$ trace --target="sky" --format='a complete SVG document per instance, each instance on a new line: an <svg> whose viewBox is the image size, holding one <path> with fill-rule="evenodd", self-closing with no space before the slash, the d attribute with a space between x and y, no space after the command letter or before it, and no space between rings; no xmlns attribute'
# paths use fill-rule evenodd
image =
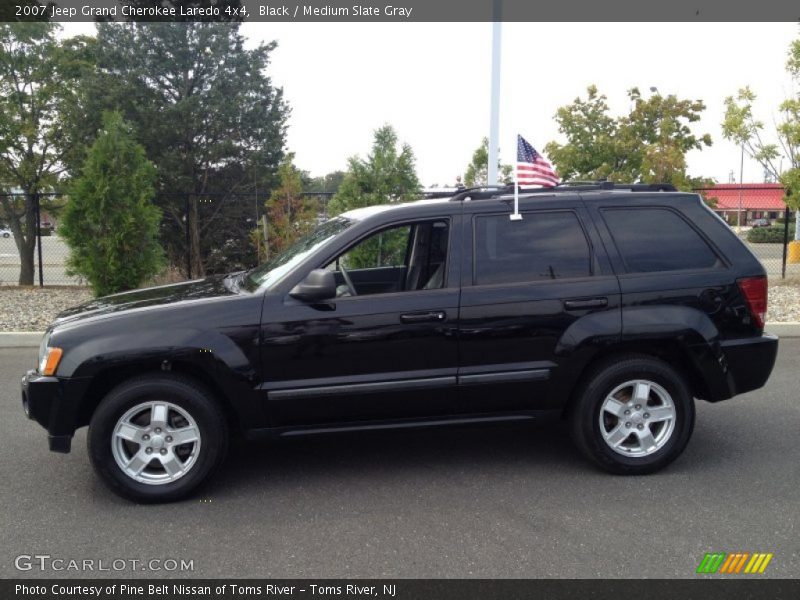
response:
<svg viewBox="0 0 800 600"><path fill-rule="evenodd" d="M246 23L241 28L250 45L277 40L269 72L275 85L281 87L291 108L287 140L288 150L296 153L296 165L316 176L347 167L347 157L369 153L374 130L386 123L394 126L401 141L410 144L416 156L417 171L423 186L452 184L464 172L473 152L489 132L492 23ZM627 89L637 87L647 96L653 86L663 95L674 94L683 99L703 99L707 108L692 130L698 135L710 133L714 146L688 154L689 174L728 182L731 170L739 182L740 148L722 138L721 127L725 98L747 84L757 93L756 115L771 131L781 101L796 91L784 66L791 41L800 37L800 28L793 23L502 23L500 149L502 162L513 163L518 132L541 151L549 140L563 141L553 117L559 107L570 103L593 83L606 95L613 115L628 113ZM758 164L745 158L744 182L763 182L763 171ZM64 36L94 31L91 23L64 24Z"/></svg>

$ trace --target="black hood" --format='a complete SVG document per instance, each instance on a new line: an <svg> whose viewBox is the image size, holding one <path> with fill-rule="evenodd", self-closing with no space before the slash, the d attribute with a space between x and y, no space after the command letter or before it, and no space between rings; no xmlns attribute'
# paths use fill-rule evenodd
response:
<svg viewBox="0 0 800 600"><path fill-rule="evenodd" d="M168 285L140 289L97 298L66 310L60 313L55 320L54 325L62 324L99 316L109 316L114 313L147 307L173 304L186 301L230 295L235 295L237 287L230 283L236 276L214 276L203 279Z"/></svg>

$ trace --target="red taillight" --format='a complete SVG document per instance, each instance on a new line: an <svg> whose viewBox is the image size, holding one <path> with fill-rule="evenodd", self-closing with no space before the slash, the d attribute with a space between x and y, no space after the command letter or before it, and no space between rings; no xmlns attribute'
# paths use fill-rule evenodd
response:
<svg viewBox="0 0 800 600"><path fill-rule="evenodd" d="M756 324L760 329L764 328L767 310L768 288L766 277L754 277L750 278L739 279L737 282L742 293L748 305L751 314Z"/></svg>

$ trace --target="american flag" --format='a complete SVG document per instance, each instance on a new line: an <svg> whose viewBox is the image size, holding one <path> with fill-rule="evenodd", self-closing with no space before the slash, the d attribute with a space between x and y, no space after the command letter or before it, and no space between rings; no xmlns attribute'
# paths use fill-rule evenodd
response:
<svg viewBox="0 0 800 600"><path fill-rule="evenodd" d="M517 150L517 182L519 185L532 184L548 187L553 187L559 183L559 179L551 164L530 145L522 136L518 135Z"/></svg>

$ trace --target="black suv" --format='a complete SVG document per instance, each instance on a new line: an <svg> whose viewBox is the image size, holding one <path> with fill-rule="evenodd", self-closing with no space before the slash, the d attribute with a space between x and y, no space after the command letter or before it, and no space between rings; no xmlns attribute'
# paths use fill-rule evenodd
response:
<svg viewBox="0 0 800 600"><path fill-rule="evenodd" d="M695 398L716 402L764 386L774 365L779 340L763 331L767 300L766 270L729 227L696 196L659 186L566 185L519 194L521 219L510 219L513 197L505 190L466 190L451 197L357 209L324 222L312 233L255 270L103 297L62 313L48 329L40 346L40 366L23 377L22 396L25 411L48 430L50 450L68 453L75 429L89 424L88 452L97 471L114 492L138 501L170 501L189 494L222 463L232 434L251 438L361 429L523 420L554 413L568 418L575 441L587 458L613 473L642 474L662 468L681 454L693 430Z"/></svg>

